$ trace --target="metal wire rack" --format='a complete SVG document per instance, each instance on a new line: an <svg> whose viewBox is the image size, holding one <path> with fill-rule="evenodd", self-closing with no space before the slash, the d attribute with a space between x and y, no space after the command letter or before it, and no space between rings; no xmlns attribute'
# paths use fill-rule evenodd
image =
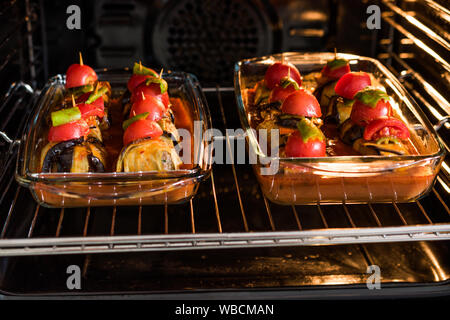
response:
<svg viewBox="0 0 450 320"><path fill-rule="evenodd" d="M12 152L5 164L0 181L0 256L149 251L263 247L371 243L450 239L450 210L444 199L449 187L439 180L428 197L410 204L371 204L352 205L344 203L340 205L282 206L271 203L262 194L249 165L220 164L213 167L210 179L202 183L196 197L187 203L180 205L59 209L49 209L36 204L27 190L17 185L13 177L16 153ZM212 110L215 127L221 129L237 126L233 90L229 88L205 88L205 92ZM23 101L9 109L8 121L23 117ZM9 124L2 122L0 128L5 128ZM20 90L15 88L9 96ZM227 142L234 137L225 136ZM230 144L226 143L230 152Z"/></svg>

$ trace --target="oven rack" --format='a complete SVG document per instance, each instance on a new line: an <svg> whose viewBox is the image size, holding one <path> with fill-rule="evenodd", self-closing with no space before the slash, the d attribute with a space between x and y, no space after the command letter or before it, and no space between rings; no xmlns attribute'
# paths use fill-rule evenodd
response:
<svg viewBox="0 0 450 320"><path fill-rule="evenodd" d="M211 177L200 185L197 196L185 204L176 205L96 208L52 209L42 207L33 200L28 190L19 186L14 180L15 152L6 162L0 178L0 256L40 255L94 253L239 248L326 245L436 240L450 240L450 211L445 199L448 194L448 187L444 174L439 177L429 196L410 204L354 204L302 206L282 206L271 203L263 195L249 165L226 164L213 166ZM239 128L234 98L233 88L217 88L204 88L211 110L214 128ZM12 112L19 113L24 110L15 103ZM227 135L225 139L230 153L230 139L235 138ZM18 116L13 114L8 120ZM1 129L8 125L0 124Z"/></svg>

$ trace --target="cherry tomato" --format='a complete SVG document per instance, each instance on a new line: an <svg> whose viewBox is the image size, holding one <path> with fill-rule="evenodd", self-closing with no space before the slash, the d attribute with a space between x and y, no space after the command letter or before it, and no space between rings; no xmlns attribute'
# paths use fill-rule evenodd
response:
<svg viewBox="0 0 450 320"><path fill-rule="evenodd" d="M389 98L386 93L380 90L372 89L369 89L358 92L355 96L355 101L353 105L350 117L352 121L356 124L363 127L373 120L378 118L389 117L391 113L391 106L388 100Z"/></svg>
<svg viewBox="0 0 450 320"><path fill-rule="evenodd" d="M127 145L130 143L139 139L150 137L151 138L156 138L162 135L163 131L159 125L154 121L149 120L145 119L141 119L130 124L125 131L123 137L123 145Z"/></svg>
<svg viewBox="0 0 450 320"><path fill-rule="evenodd" d="M49 131L48 140L52 142L58 142L65 141L73 139L77 139L81 137L86 136L89 132L89 127L85 120L81 119L76 121L67 123L59 126L52 126Z"/></svg>
<svg viewBox="0 0 450 320"><path fill-rule="evenodd" d="M76 100L77 105L83 103L84 103L88 100L89 96L94 92L93 91L85 93L78 98ZM93 102L92 101L92 105L94 105L98 107L103 109L104 107L104 102L103 97L100 97Z"/></svg>
<svg viewBox="0 0 450 320"><path fill-rule="evenodd" d="M292 85L288 85L288 86L284 88L284 87L280 85L276 85L271 92L269 98L269 102L271 103L277 101L283 102L290 94L294 93L294 92L298 90ZM300 90L304 90L302 89L297 89Z"/></svg>
<svg viewBox="0 0 450 320"><path fill-rule="evenodd" d="M277 84L280 84L280 82L283 78L288 77L292 79L297 82L300 87L302 82L300 73L296 67L293 64L284 62L285 63L277 62L270 66L267 70L265 74L265 79L266 85L269 89L273 89Z"/></svg>
<svg viewBox="0 0 450 320"><path fill-rule="evenodd" d="M105 113L104 110L104 107L100 107L94 104L86 104L82 103L82 104L77 105L81 113L82 118L88 118L86 117L96 116L102 119Z"/></svg>
<svg viewBox="0 0 450 320"><path fill-rule="evenodd" d="M146 119L154 121L157 121L161 119L163 115L166 111L165 107L160 100L152 96L148 96L144 99L139 100L134 102L131 108L130 114L130 118L136 115L141 114L146 112L150 113Z"/></svg>
<svg viewBox="0 0 450 320"><path fill-rule="evenodd" d="M288 139L286 144L285 151L287 157L324 157L326 154L326 144L324 138L322 141L320 138L310 139L306 142L303 139L299 131L297 131L290 135Z"/></svg>
<svg viewBox="0 0 450 320"><path fill-rule="evenodd" d="M371 85L371 81L370 77L367 73L363 72L350 72L345 74L340 78L336 84L335 89L336 94L345 98L349 99L353 99L354 95L359 91Z"/></svg>
<svg viewBox="0 0 450 320"><path fill-rule="evenodd" d="M343 76L343 75L348 73L350 72L350 68L349 63L347 60L343 59L336 59L329 61L324 67L321 72L321 75L326 78L336 80Z"/></svg>
<svg viewBox="0 0 450 320"><path fill-rule="evenodd" d="M66 89L70 88L82 86L93 83L98 80L97 74L95 72L92 68L86 65L73 64L69 66L66 72Z"/></svg>
<svg viewBox="0 0 450 320"><path fill-rule="evenodd" d="M144 82L149 78L153 76L148 75L134 74L130 77L130 78L127 84L127 87L130 92L133 92L136 87L137 87Z"/></svg>
<svg viewBox="0 0 450 320"><path fill-rule="evenodd" d="M161 90L159 84L155 83L152 83L148 85L146 83L142 83L138 86L137 86L133 92L131 100L132 102L136 102L143 99L142 96L147 97L147 96L151 96L156 98L162 102L167 109L169 106L169 96L167 91L162 94L161 95Z"/></svg>
<svg viewBox="0 0 450 320"><path fill-rule="evenodd" d="M377 140L382 137L395 137L401 139L408 139L410 135L409 131L407 127L401 120L394 118L380 118L374 120L369 123L365 129L363 136L365 140Z"/></svg>
<svg viewBox="0 0 450 320"><path fill-rule="evenodd" d="M282 113L293 114L308 117L319 117L322 115L320 106L317 100L313 95L306 91L302 90L298 90L291 94L286 98L282 104L281 109Z"/></svg>

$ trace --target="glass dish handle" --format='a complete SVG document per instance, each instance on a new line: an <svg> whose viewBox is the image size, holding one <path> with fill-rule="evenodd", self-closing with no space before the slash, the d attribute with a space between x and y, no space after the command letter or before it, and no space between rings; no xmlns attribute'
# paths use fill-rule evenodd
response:
<svg viewBox="0 0 450 320"><path fill-rule="evenodd" d="M21 89L24 89L26 93L28 93L32 95L36 93L35 92L33 88L28 84L21 81L19 82L13 82L5 94L2 99L2 102L0 106L0 111L5 109L6 106L14 95L17 92ZM10 146L12 148L16 145L20 144L20 140L14 140L9 137L6 132L0 131L0 137L7 142Z"/></svg>

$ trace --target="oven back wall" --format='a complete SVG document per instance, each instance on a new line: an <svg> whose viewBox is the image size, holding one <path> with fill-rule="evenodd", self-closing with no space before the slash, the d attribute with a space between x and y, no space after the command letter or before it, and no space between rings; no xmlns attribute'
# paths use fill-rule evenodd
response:
<svg viewBox="0 0 450 320"><path fill-rule="evenodd" d="M68 65L78 60L78 52L82 52L86 62L98 68L109 67L126 67L139 60L154 67L191 72L198 76L203 85L232 85L234 63L241 59L285 51L331 51L336 47L338 51L369 55L373 54L373 33L364 27L366 4L356 0L339 1L331 0L302 1L274 0L215 0L207 1L191 0L149 1L131 0L127 1L103 0L96 1L66 0L56 2L41 0L44 14L48 51L48 64L49 74L64 73ZM81 10L81 30L68 30L66 20L72 15L65 12L70 5L78 5Z"/></svg>

